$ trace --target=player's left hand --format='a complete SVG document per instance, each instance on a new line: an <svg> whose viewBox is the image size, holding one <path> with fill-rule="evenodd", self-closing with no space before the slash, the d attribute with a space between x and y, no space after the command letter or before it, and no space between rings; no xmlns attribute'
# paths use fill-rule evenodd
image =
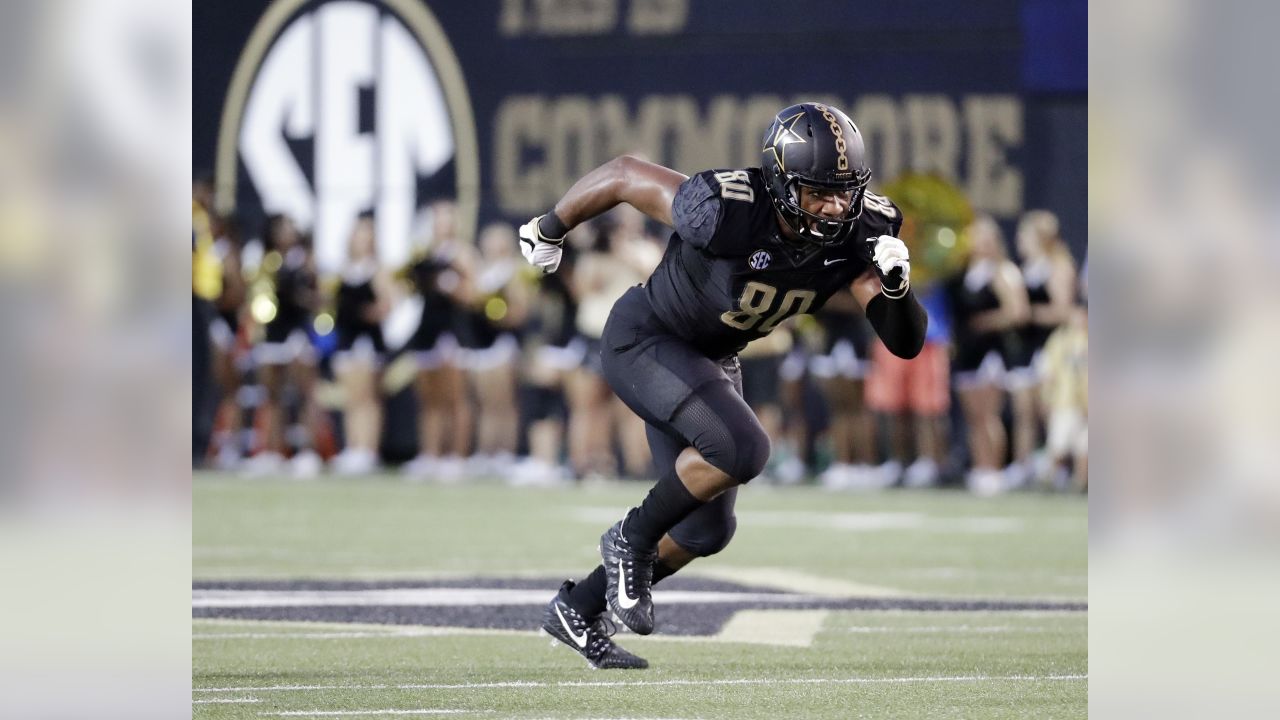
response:
<svg viewBox="0 0 1280 720"><path fill-rule="evenodd" d="M537 227L542 216L538 216L519 228L519 243L522 254L529 263L546 274L554 273L559 267L562 257L564 238L552 239L545 238Z"/></svg>
<svg viewBox="0 0 1280 720"><path fill-rule="evenodd" d="M910 281L910 265L908 249L903 241L890 235L882 235L867 241L874 243L872 259L885 290L891 294L906 290Z"/></svg>

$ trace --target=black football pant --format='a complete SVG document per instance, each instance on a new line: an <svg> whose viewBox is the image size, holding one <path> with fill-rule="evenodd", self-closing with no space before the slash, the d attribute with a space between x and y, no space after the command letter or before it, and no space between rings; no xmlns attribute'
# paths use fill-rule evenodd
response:
<svg viewBox="0 0 1280 720"><path fill-rule="evenodd" d="M642 287L630 289L615 305L602 336L601 357L605 377L614 392L647 423L647 435L655 467L660 477L673 475L677 456L687 447L695 447L705 460L742 484L759 475L769 455L769 438L742 396L742 372L736 355L716 360L700 353L684 340L670 333L655 317ZM736 488L732 488L692 512L667 532L680 546L694 555L707 556L719 552L729 543L737 526L734 511Z"/></svg>

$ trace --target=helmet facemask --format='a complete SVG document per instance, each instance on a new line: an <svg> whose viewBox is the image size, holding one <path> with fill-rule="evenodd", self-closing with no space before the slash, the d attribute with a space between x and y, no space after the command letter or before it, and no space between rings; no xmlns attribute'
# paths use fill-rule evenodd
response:
<svg viewBox="0 0 1280 720"><path fill-rule="evenodd" d="M765 134L761 157L763 176L774 206L794 243L823 247L841 242L848 236L863 210L863 198L872 173L865 163L863 142L855 125L839 110L820 103L801 103L781 110ZM848 203L844 213L836 219L804 210L800 192L805 187L827 192L847 193Z"/></svg>
<svg viewBox="0 0 1280 720"><path fill-rule="evenodd" d="M774 204L782 219L791 231L803 241L824 246L838 243L844 240L862 213L864 196L872 172L864 167L851 182L834 185L812 182L795 173L786 173L781 192L774 196ZM807 187L818 191L850 193L848 204L843 214L838 219L806 211L803 207L800 196L802 187Z"/></svg>

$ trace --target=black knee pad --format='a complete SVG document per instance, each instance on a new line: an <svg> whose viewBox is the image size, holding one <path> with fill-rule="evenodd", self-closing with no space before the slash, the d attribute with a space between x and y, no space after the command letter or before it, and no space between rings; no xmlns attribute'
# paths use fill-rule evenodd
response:
<svg viewBox="0 0 1280 720"><path fill-rule="evenodd" d="M676 412L671 423L699 452L707 462L724 472L739 483L748 482L762 472L770 454L770 439L751 410L734 390L731 383L724 381L706 385L697 389Z"/></svg>
<svg viewBox="0 0 1280 720"><path fill-rule="evenodd" d="M719 553L727 547L736 532L736 516L730 514L725 518L721 518L714 522L698 522L687 525L683 524L670 532L672 539L682 548L699 557L706 557Z"/></svg>
<svg viewBox="0 0 1280 720"><path fill-rule="evenodd" d="M755 433L745 433L737 438L738 450L735 459L733 470L727 472L741 483L746 483L758 476L763 472L771 452L771 442L769 437L757 423L755 427L759 431Z"/></svg>

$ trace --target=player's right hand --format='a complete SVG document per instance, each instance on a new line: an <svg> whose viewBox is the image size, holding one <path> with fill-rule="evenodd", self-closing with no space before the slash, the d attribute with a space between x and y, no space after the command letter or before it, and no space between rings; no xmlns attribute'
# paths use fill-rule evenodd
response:
<svg viewBox="0 0 1280 720"><path fill-rule="evenodd" d="M564 238L549 239L543 236L537 227L542 216L538 216L521 226L518 231L520 248L523 256L530 264L539 269L545 274L554 273L559 267L562 256Z"/></svg>
<svg viewBox="0 0 1280 720"><path fill-rule="evenodd" d="M872 244L872 259L887 295L891 297L897 297L899 293L904 294L910 285L910 266L908 249L903 241L891 235L882 235L876 238L870 238L866 241Z"/></svg>

